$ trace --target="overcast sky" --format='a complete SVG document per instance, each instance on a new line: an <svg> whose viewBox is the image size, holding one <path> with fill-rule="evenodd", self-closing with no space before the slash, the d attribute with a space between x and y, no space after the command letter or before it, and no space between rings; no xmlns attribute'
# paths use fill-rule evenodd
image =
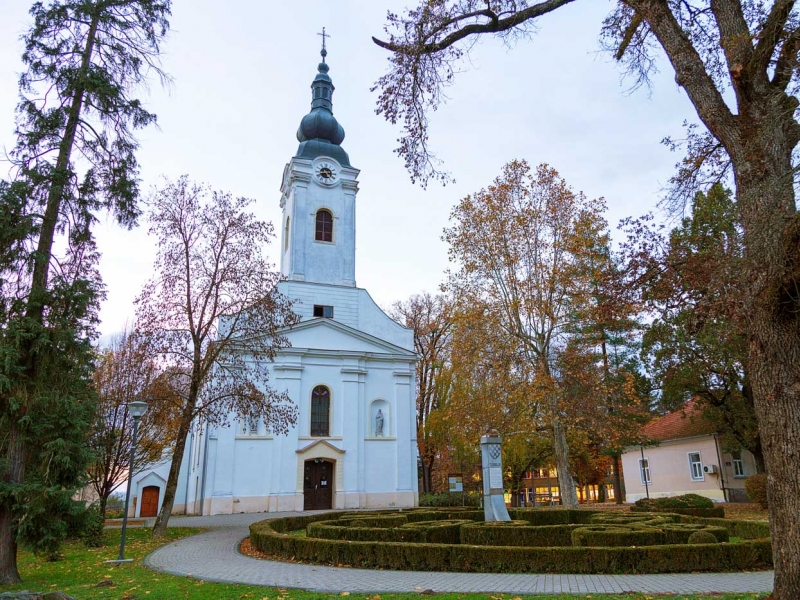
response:
<svg viewBox="0 0 800 600"><path fill-rule="evenodd" d="M509 48L492 39L485 39L471 52L471 60L448 91L449 101L432 118L431 143L457 181L446 188L434 183L427 191L413 185L393 151L400 131L374 114L376 94L369 87L387 70L387 53L373 44L370 36L381 36L387 10L400 11L410 0L264 2L260 1L174 0L172 30L164 49L163 66L175 80L171 89L162 89L156 81L142 97L158 118L159 126L139 133L142 185L147 191L164 177L175 178L183 174L233 194L257 199L256 213L262 218L280 223L279 190L283 168L297 150L296 128L310 106L310 85L319 62L320 28L327 27L330 74L335 85L334 112L347 133L343 145L354 167L361 169L357 209L356 281L383 307L422 291L436 291L448 266L446 245L440 239L452 206L462 197L490 184L507 161L518 159L552 164L573 187L591 198L605 197L609 206L607 217L614 228L621 218L654 210L678 156L659 143L666 135L680 137L682 121L697 118L684 94L676 87L667 64L652 89L626 93L630 82L621 81L619 67L599 50L598 35L602 19L613 6L613 1L577 2L540 20L538 34ZM151 272L155 245L144 222L134 231L124 231L102 216L97 232L108 295L101 312L103 334L112 334L133 318L133 300ZM20 35L28 28L30 0L0 0L0 147L11 148L21 50ZM277 244L271 244L266 253L277 263ZM6 176L7 166L0 164L0 176Z"/></svg>

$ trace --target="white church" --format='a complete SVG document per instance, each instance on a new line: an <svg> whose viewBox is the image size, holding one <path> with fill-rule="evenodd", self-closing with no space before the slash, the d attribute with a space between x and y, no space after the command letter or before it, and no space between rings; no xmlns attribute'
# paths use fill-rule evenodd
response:
<svg viewBox="0 0 800 600"><path fill-rule="evenodd" d="M292 345L279 353L270 367L270 386L287 393L299 409L297 425L284 436L270 436L261 422L242 422L233 417L231 427L197 428L188 438L172 514L210 515L249 512L415 506L418 502L415 409L415 355L412 330L400 326L379 308L366 290L356 287L355 275L356 201L359 169L354 168L341 144L346 134L332 113L333 86L322 49L322 61L312 85L311 111L302 119L297 134L299 148L284 169L281 190L281 292L293 300L302 322L284 333ZM168 462L133 478L131 517L155 516L161 508L169 466Z"/></svg>

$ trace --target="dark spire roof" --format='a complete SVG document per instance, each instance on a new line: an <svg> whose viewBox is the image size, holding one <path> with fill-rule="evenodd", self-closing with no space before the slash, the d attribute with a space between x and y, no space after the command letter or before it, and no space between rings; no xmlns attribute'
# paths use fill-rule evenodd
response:
<svg viewBox="0 0 800 600"><path fill-rule="evenodd" d="M302 120L297 132L297 138L300 143L296 156L311 159L321 156L329 156L335 159L344 166L350 166L348 155L341 146L345 136L344 130L333 115L332 110L332 98L334 87L331 79L328 74L329 68L325 61L327 54L323 41L323 47L321 51L322 61L318 66L318 72L312 83L312 99L311 110Z"/></svg>

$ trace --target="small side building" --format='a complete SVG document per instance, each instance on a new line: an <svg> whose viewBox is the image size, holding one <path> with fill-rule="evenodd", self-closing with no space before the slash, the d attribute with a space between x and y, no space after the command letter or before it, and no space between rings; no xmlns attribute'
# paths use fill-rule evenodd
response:
<svg viewBox="0 0 800 600"><path fill-rule="evenodd" d="M644 427L643 436L658 445L628 447L622 457L622 463L628 503L648 496L652 498L674 496L691 493L707 497L716 502L747 502L744 482L747 477L757 473L756 461L752 454L746 450L730 451L723 448L720 442L716 426L702 417L701 409L691 400L682 409L653 420Z"/></svg>

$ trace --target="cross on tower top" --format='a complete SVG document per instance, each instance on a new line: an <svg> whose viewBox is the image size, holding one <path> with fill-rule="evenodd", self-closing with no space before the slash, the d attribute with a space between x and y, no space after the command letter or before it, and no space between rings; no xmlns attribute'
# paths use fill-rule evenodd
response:
<svg viewBox="0 0 800 600"><path fill-rule="evenodd" d="M332 37L328 34L327 34L323 26L322 32L316 34L322 37L322 48L320 53L322 57L323 62L325 62L325 57L327 56L326 43L326 38Z"/></svg>

